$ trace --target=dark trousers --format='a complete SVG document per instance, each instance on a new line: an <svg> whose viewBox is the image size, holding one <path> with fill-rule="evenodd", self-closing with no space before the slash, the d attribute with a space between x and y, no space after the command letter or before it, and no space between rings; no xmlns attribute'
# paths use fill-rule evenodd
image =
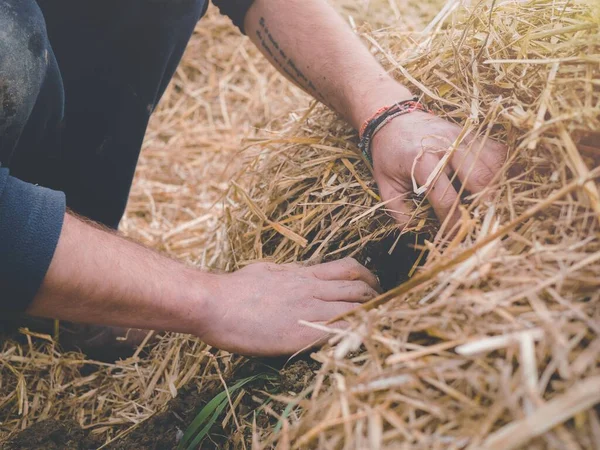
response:
<svg viewBox="0 0 600 450"><path fill-rule="evenodd" d="M116 229L124 212L135 168L149 118L174 73L197 21L206 10L207 0L0 0L0 165L10 168L12 175L22 180L65 192L68 207L82 215Z"/></svg>

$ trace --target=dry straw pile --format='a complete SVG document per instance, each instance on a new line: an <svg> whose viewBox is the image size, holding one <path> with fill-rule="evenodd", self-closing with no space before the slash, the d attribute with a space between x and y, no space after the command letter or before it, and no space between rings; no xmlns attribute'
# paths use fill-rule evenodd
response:
<svg viewBox="0 0 600 450"><path fill-rule="evenodd" d="M253 126L263 125L289 108L286 102L297 102L294 91L286 91L287 83L269 70L269 65L227 20L211 9L209 16L201 21L188 48L185 58L152 120L145 144L122 229L127 235L167 254L201 267L223 268L227 261L223 250L226 239L224 231L219 225L221 206L219 200L228 187L229 172L236 169L233 157L239 149L239 140L257 133ZM49 337L29 335L25 342L0 340L0 448L4 439L16 432L45 419L73 420L91 432L108 440L161 411L183 386L202 391L221 385L220 374L227 378L238 358L217 353L191 336L165 335L154 345L139 349L132 358L113 364L97 363L78 353L64 353ZM281 101L267 101L263 95L269 88L286 92Z"/></svg>
<svg viewBox="0 0 600 450"><path fill-rule="evenodd" d="M463 221L451 240L433 234L424 245L425 263L408 281L375 300L348 319L352 327L346 332L337 331L329 346L314 355L323 365L314 384L292 400L297 407L284 416L282 429L262 442L282 448L570 448L597 448L600 442L600 419L594 405L600 404L600 199L596 182L600 157L600 17L597 4L566 0L468 2L450 0L424 31L409 33L396 27L362 33L372 50L396 77L419 91L432 110L470 131L506 142L512 150L505 169L483 195L469 197L461 207ZM250 170L232 187L227 211L235 266L256 258L287 262L297 260L316 261L360 252L363 247L393 231L367 168L357 152L354 134L321 108L298 113L288 125L288 131L252 147ZM428 212L417 202L419 211L410 228L422 232L429 230ZM508 167L520 167L518 174L509 175Z"/></svg>
<svg viewBox="0 0 600 450"><path fill-rule="evenodd" d="M211 7L208 15L200 21L181 64L158 109L153 116L140 161L127 212L120 228L125 234L155 249L199 267L225 269L229 262L226 231L222 221L222 196L228 190L231 174L239 170L239 150L241 140L270 135L263 128L309 102L308 98L280 76L227 19ZM169 400L180 395L183 387L199 392L222 388L222 380L230 377L240 358L212 350L193 337L169 334L160 338L157 343L143 346L129 359L112 364L96 362L79 353L66 353L49 337L24 331L19 341L0 339L0 446L17 432L46 419L71 420L107 442L127 433L164 409ZM373 11L372 22L380 24L389 19L388 11L351 0L335 0L348 14L366 18ZM410 11L420 11L415 5Z"/></svg>
<svg viewBox="0 0 600 450"><path fill-rule="evenodd" d="M591 4L568 0L464 4L459 2L386 0L335 1L357 20L368 12L371 25L357 28L379 58L394 74L425 94L424 99L436 113L508 143L522 172L511 180L505 172L497 175L492 204L479 197L466 202L463 225L451 243L432 235L421 251L424 266L413 273L410 281L379 300L380 306L349 318L352 328L314 356L324 364L313 385L294 398L279 431L259 430L256 447L303 448L425 448L507 448L516 447L592 448L600 439L600 420L593 407L600 399L599 201L596 186L600 124L600 12ZM355 134L322 107L309 108L307 98L284 81L226 20L212 12L198 27L182 66L153 120L122 231L155 248L202 267L235 268L256 257L280 261L329 259L354 254L366 260L369 244L398 233L381 205L368 168L357 154ZM63 354L50 338L28 334L28 342L3 341L0 348L0 444L8 435L46 418L71 419L108 441L150 418L185 386L201 391L220 385L236 367L236 357L212 351L192 337L168 335L119 364L95 363L76 353ZM427 236L436 225L421 201L411 229ZM220 201L243 161L238 152L240 139L251 141L249 169L236 178L225 201Z"/></svg>

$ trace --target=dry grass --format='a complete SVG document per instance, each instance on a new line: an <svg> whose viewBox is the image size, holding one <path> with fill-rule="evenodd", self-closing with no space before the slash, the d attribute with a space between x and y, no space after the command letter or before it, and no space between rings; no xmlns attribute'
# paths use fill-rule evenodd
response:
<svg viewBox="0 0 600 450"><path fill-rule="evenodd" d="M200 267L223 269L227 263L224 228L218 223L222 208L219 200L228 187L228 177L239 165L236 155L242 138L255 136L257 129L295 104L303 102L296 89L290 89L246 39L224 18L211 9L209 16L200 22L181 65L151 123L122 229L129 236L165 253ZM213 384L220 385L219 371L225 376L232 371L236 358L225 354L218 354L194 338L178 335L166 335L155 345L127 360L111 365L96 363L79 354L65 354L47 337L31 336L25 345L10 341L0 343L0 442L11 434L45 418L73 419L86 428L108 439L160 411L182 386L196 386L200 391ZM265 98L270 89L285 93L280 99Z"/></svg>
<svg viewBox="0 0 600 450"><path fill-rule="evenodd" d="M438 232L422 248L428 251L425 262L409 281L381 296L348 318L352 327L344 332L336 331L330 345L312 356L323 364L314 385L295 401L300 405L285 418L281 431L264 439L262 446L282 448L595 448L600 441L600 420L594 405L600 403L600 205L596 180L600 175L600 22L596 4L561 0L505 1L469 3L451 0L423 32L408 33L395 27L379 30L365 28L363 34L376 54L395 76L425 94L424 100L436 113L480 135L488 135L508 144L512 153L505 167L521 167L518 176L499 172L489 191L470 197L461 208L463 220L453 239L447 240ZM298 260L313 261L359 253L364 246L394 231L365 166L357 152L355 135L322 108L299 112L274 139L261 142L248 153L253 165L230 191L229 221L234 263L239 266L257 257L283 262ZM412 229L428 230L431 219L424 205L419 205Z"/></svg>
<svg viewBox="0 0 600 450"><path fill-rule="evenodd" d="M463 226L451 243L433 234L424 266L406 283L351 319L352 329L336 336L330 345L313 356L324 364L310 390L294 399L301 406L291 410L279 433L258 429L262 447L297 448L475 448L592 448L600 439L600 420L592 406L599 402L600 318L598 283L600 272L600 237L595 183L585 173L598 165L598 137L584 138L600 131L600 31L600 15L577 1L496 2L491 15L487 3L467 8L456 2L427 27L442 5L438 2L379 1L337 2L356 19L368 13L370 25L357 25L377 56L398 77L419 90L426 86L426 103L439 114L463 124L469 116L474 129L507 142L523 172L514 179L499 173L493 203L476 196L465 207ZM307 97L288 85L227 22L213 12L200 24L180 69L151 125L122 231L159 250L201 267L232 269L257 257L284 261L331 258L358 252L363 246L395 231L380 203L368 169L356 152L355 134L321 106L311 111ZM108 440L153 415L185 385L204 389L235 369L237 358L211 350L191 337L169 335L133 358L113 365L96 364L77 354L63 354L46 338L30 335L30 343L3 342L0 351L0 440L44 418L72 418ZM413 226L424 233L436 230L424 203ZM259 144L240 155L240 140Z"/></svg>
<svg viewBox="0 0 600 450"><path fill-rule="evenodd" d="M271 136L266 126L309 104L309 98L278 75L247 39L241 36L228 20L211 8L208 15L199 23L182 62L158 109L153 116L121 229L127 235L169 255L200 267L221 270L228 269L227 238L223 220L223 196L229 188L229 178L240 169L241 161L238 156L242 140ZM98 363L76 353L64 353L49 337L24 331L24 342L4 341L0 343L0 443L13 434L45 419L73 419L85 428L109 441L162 410L169 399L173 398L184 385L202 391L221 384L221 376L227 377L234 369L240 358L213 351L195 338L179 335L162 336L157 344L140 349L132 358L113 364ZM389 20L380 8L371 8L367 2L338 1L345 13L361 18L373 11L381 18L372 17L373 22Z"/></svg>

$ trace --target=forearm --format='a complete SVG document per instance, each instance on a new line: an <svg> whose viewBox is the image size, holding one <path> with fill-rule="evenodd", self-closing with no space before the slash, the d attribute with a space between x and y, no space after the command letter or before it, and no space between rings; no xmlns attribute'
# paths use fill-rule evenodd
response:
<svg viewBox="0 0 600 450"><path fill-rule="evenodd" d="M200 334L203 330L193 329L206 313L213 281L211 275L202 273L111 233L95 227L67 214L54 256L41 288L27 312L32 315L55 318L77 322L176 331Z"/></svg>
<svg viewBox="0 0 600 450"><path fill-rule="evenodd" d="M294 353L309 346L322 337L322 332L298 324L300 320L319 322L326 321L377 295L377 279L355 261L343 260L317 266L256 264L231 274L208 274L185 266L107 231L102 230L67 214L54 256L41 288L27 312L37 316L62 319L75 322L180 332L197 335L209 345L228 351L251 355L271 356Z"/></svg>
<svg viewBox="0 0 600 450"><path fill-rule="evenodd" d="M410 92L392 79L332 7L324 0L291 0L284 2L273 0L255 0L245 19L245 31L263 53L283 74L317 99L327 104L344 117L357 129L376 110L381 107L381 98L389 97L391 102L409 98Z"/></svg>

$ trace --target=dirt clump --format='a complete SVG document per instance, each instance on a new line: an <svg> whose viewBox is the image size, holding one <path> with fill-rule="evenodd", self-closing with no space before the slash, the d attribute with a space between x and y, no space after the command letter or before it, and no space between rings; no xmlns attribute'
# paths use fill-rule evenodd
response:
<svg viewBox="0 0 600 450"><path fill-rule="evenodd" d="M280 388L283 393L289 392L298 393L302 391L310 385L315 375L315 370L318 370L318 365L313 362L305 360L300 360L285 368L280 373Z"/></svg>
<svg viewBox="0 0 600 450"><path fill-rule="evenodd" d="M18 434L4 446L4 450L38 449L53 450L85 450L98 448L102 443L102 438L92 436L90 432L83 430L75 421L68 421L46 420L33 425Z"/></svg>

